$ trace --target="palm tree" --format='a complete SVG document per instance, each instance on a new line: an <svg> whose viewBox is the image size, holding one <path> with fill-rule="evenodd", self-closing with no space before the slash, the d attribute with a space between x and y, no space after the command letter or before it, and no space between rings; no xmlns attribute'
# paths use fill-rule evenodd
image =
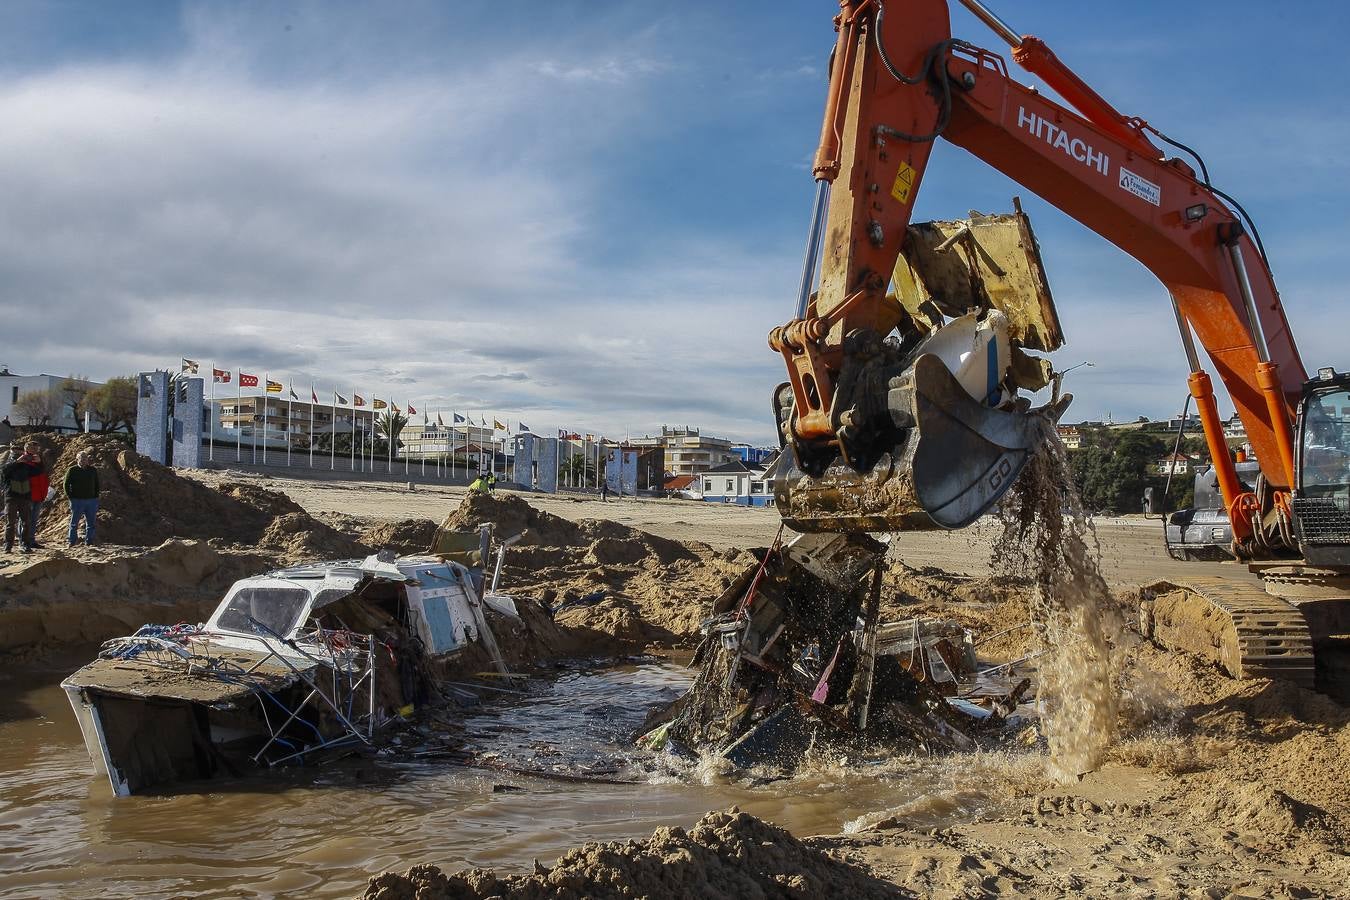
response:
<svg viewBox="0 0 1350 900"><path fill-rule="evenodd" d="M388 441L393 440L393 457L398 457L398 448L401 442L397 439L404 427L409 423L405 415L390 408L377 418L376 422L377 434L385 438L385 447L389 446Z"/></svg>

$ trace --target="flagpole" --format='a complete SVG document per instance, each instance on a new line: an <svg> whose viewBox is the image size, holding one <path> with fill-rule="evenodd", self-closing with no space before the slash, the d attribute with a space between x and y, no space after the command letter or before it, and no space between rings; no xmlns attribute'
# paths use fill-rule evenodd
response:
<svg viewBox="0 0 1350 900"><path fill-rule="evenodd" d="M252 430L253 434L252 465L258 465L258 429L259 425L262 421L261 409L259 405L258 398L255 396L252 404L254 412L254 425Z"/></svg>
<svg viewBox="0 0 1350 900"><path fill-rule="evenodd" d="M291 382L289 388L286 428L286 465L289 469L291 465L291 452L293 440L293 434L292 430L293 422L293 403L294 397L293 382Z"/></svg>
<svg viewBox="0 0 1350 900"><path fill-rule="evenodd" d="M241 370L236 369L235 373L236 383L236 403L235 412L236 420L235 424L236 436L236 464L241 463L242 459L242 417L241 413L242 397L242 390L240 384L240 380Z"/></svg>
<svg viewBox="0 0 1350 900"><path fill-rule="evenodd" d="M457 414L452 409L452 420L450 428L450 464L451 472L450 476L453 481L456 477L457 468L455 456L455 445L456 441L455 428Z"/></svg>
<svg viewBox="0 0 1350 900"><path fill-rule="evenodd" d="M263 382L262 407L263 434L262 447L262 465L266 467L267 461L267 447L266 443L268 435L267 420L268 407L267 406L268 397L270 393L267 389L270 384L270 374L266 370Z"/></svg>
<svg viewBox="0 0 1350 900"><path fill-rule="evenodd" d="M311 382L311 399L310 412L309 435L309 465L312 470L313 467L314 431L314 409L317 404L317 400L313 385Z"/></svg>
<svg viewBox="0 0 1350 900"><path fill-rule="evenodd" d="M337 411L338 406L337 401L338 395L334 389L334 401L332 407L332 413L330 425L330 471L335 471L335 447L336 443Z"/></svg>
<svg viewBox="0 0 1350 900"><path fill-rule="evenodd" d="M212 374L212 384L210 400L211 416L211 420L209 424L209 436L208 461L214 462L214 439L215 421L218 416L218 410L216 406L215 398L216 382L214 360L209 363Z"/></svg>
<svg viewBox="0 0 1350 900"><path fill-rule="evenodd" d="M357 396L353 390L352 406L353 412L352 420L351 439L349 448L350 452L350 464L352 473L356 471L356 451L357 429L358 408L355 401Z"/></svg>

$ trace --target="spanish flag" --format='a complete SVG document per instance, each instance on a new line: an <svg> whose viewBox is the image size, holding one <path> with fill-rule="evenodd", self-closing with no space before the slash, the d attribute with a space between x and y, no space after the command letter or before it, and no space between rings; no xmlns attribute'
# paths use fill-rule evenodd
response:
<svg viewBox="0 0 1350 900"><path fill-rule="evenodd" d="M387 406L386 402L375 397L372 402L372 407L375 409L385 409Z"/></svg>
<svg viewBox="0 0 1350 900"><path fill-rule="evenodd" d="M508 430L507 426L503 424L499 421L494 418L493 423L494 429L499 430Z"/></svg>
<svg viewBox="0 0 1350 900"><path fill-rule="evenodd" d="M266 383L266 393L282 393L284 388L281 383L272 381L269 379Z"/></svg>

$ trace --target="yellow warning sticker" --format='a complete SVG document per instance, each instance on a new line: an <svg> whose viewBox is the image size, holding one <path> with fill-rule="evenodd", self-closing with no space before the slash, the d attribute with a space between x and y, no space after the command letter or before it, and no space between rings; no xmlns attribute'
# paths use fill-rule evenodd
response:
<svg viewBox="0 0 1350 900"><path fill-rule="evenodd" d="M916 175L916 170L906 162L902 162L897 173L891 192L891 196L900 203L908 203L912 192Z"/></svg>

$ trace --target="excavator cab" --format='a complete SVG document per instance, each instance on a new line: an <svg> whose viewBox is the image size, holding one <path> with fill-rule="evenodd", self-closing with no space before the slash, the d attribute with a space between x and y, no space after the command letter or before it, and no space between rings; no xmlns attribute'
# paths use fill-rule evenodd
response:
<svg viewBox="0 0 1350 900"><path fill-rule="evenodd" d="M1350 568L1350 374L1339 374L1330 368L1319 371L1318 377L1305 383L1299 412L1296 465L1298 484L1291 503L1300 547L1308 565Z"/></svg>
<svg viewBox="0 0 1350 900"><path fill-rule="evenodd" d="M795 393L785 384L775 396L775 408L784 444L774 479L775 501L787 525L804 533L952 529L970 525L1005 493L1067 405L1048 361L1026 351L1053 351L1064 342L1030 221L1020 209L1012 215L977 215L961 220L911 224L887 300L896 326L882 341L863 330L848 337L835 400L849 395L836 440L821 446L792 440ZM1033 392L1056 385L1050 404L1036 411L1022 392Z"/></svg>

